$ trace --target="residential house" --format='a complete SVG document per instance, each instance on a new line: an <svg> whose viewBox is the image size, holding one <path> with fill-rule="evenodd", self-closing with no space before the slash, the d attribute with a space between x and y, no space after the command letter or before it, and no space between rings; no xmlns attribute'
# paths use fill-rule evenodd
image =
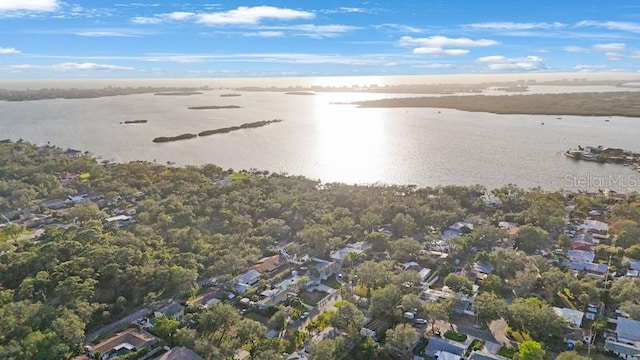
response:
<svg viewBox="0 0 640 360"><path fill-rule="evenodd" d="M261 275L258 271L252 269L241 275L235 278L234 290L242 294L246 292L257 285L260 279Z"/></svg>
<svg viewBox="0 0 640 360"><path fill-rule="evenodd" d="M406 262L401 265L404 271L412 270L413 271L419 271L421 270L421 266L416 262Z"/></svg>
<svg viewBox="0 0 640 360"><path fill-rule="evenodd" d="M559 316L565 319L569 323L571 328L577 329L581 327L582 323L585 313L581 311L565 308L553 307L554 312Z"/></svg>
<svg viewBox="0 0 640 360"><path fill-rule="evenodd" d="M251 358L251 355L249 351L243 349L239 349L241 350L238 350L234 353L233 360L247 360Z"/></svg>
<svg viewBox="0 0 640 360"><path fill-rule="evenodd" d="M319 278L322 280L326 280L334 274L338 273L341 269L340 263L336 261L330 261L322 259L316 258L312 258L312 261L316 264L313 267L314 276Z"/></svg>
<svg viewBox="0 0 640 360"><path fill-rule="evenodd" d="M623 359L630 360L640 360L640 347L633 345L620 342L616 341L612 339L605 339L605 351L613 353Z"/></svg>
<svg viewBox="0 0 640 360"><path fill-rule="evenodd" d="M440 360L461 360L466 350L466 346L460 343L436 336L430 337L425 351L427 355Z"/></svg>
<svg viewBox="0 0 640 360"><path fill-rule="evenodd" d="M630 260L629 263L629 268L626 275L632 277L640 277L640 261L636 260Z"/></svg>
<svg viewBox="0 0 640 360"><path fill-rule="evenodd" d="M640 321L619 317L617 320L616 332L618 341L633 344L640 345Z"/></svg>
<svg viewBox="0 0 640 360"><path fill-rule="evenodd" d="M494 268L491 264L484 262L476 262L473 268L473 272L476 278L479 279L483 279L490 275L494 272Z"/></svg>
<svg viewBox="0 0 640 360"><path fill-rule="evenodd" d="M157 359L155 360L203 360L203 358L198 355L190 349L185 347L174 347L166 353Z"/></svg>
<svg viewBox="0 0 640 360"><path fill-rule="evenodd" d="M588 262L570 262L569 267L575 272L580 272L584 271L587 275L598 279L602 279L608 271L608 265L604 264L600 264Z"/></svg>
<svg viewBox="0 0 640 360"><path fill-rule="evenodd" d="M595 259L595 255L593 252L581 250L571 250L567 251L567 256L570 262L587 262L592 263Z"/></svg>
<svg viewBox="0 0 640 360"><path fill-rule="evenodd" d="M172 303L161 308L154 312L154 316L157 317L163 316L174 319L179 320L184 316L184 308L181 304L177 303Z"/></svg>
<svg viewBox="0 0 640 360"><path fill-rule="evenodd" d="M159 343L159 339L148 333L137 329L131 328L117 334L105 340L91 348L94 353L101 354L98 359L101 360L109 360L143 349L150 349L154 347Z"/></svg>
<svg viewBox="0 0 640 360"><path fill-rule="evenodd" d="M428 268L423 268L418 272L418 276L420 280L421 283L426 281L431 274L432 272L432 270Z"/></svg>
<svg viewBox="0 0 640 360"><path fill-rule="evenodd" d="M473 351L472 351L468 358L468 360L509 360L509 358L494 354L484 351L479 351L475 350Z"/></svg>
<svg viewBox="0 0 640 360"><path fill-rule="evenodd" d="M112 224L118 227L122 227L133 223L133 219L131 216L127 215L119 215L111 217L105 219L106 224Z"/></svg>
<svg viewBox="0 0 640 360"><path fill-rule="evenodd" d="M584 230L588 232L593 233L605 234L608 232L609 228L608 224L604 222L597 220L584 220L583 223L578 226L579 230Z"/></svg>
<svg viewBox="0 0 640 360"><path fill-rule="evenodd" d="M350 254L359 255L363 253L364 251L362 250L349 247L345 247L331 252L330 257L333 261L339 262L341 264L343 263L345 258Z"/></svg>
<svg viewBox="0 0 640 360"><path fill-rule="evenodd" d="M259 260L252 268L261 274L268 274L273 272L281 267L286 264L286 259L280 254L274 255L269 257L265 257Z"/></svg>

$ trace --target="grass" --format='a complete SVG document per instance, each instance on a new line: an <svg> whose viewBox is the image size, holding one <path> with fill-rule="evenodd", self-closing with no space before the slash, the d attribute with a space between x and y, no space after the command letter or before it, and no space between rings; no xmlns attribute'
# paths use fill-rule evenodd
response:
<svg viewBox="0 0 640 360"><path fill-rule="evenodd" d="M325 285L335 289L339 289L343 286L337 281L336 276L335 274L334 274L326 280L321 282Z"/></svg>
<svg viewBox="0 0 640 360"><path fill-rule="evenodd" d="M474 339L468 347L465 353L465 356L469 356L472 351L481 350L484 348L484 341L483 341L479 339Z"/></svg>
<svg viewBox="0 0 640 360"><path fill-rule="evenodd" d="M318 302L328 295L328 293L319 291L304 291L299 294L299 298L306 304L312 306L316 306Z"/></svg>
<svg viewBox="0 0 640 360"><path fill-rule="evenodd" d="M505 335L511 339L516 341L520 343L526 341L531 341L535 340L527 333L513 330L509 326L505 331Z"/></svg>
<svg viewBox="0 0 640 360"><path fill-rule="evenodd" d="M360 284L361 285L357 285L354 290L354 294L360 297L368 298L369 296L369 292L367 286Z"/></svg>
<svg viewBox="0 0 640 360"><path fill-rule="evenodd" d="M467 340L467 335L462 333L457 332L453 330L448 330L444 332L444 337L451 340L459 342L463 342Z"/></svg>
<svg viewBox="0 0 640 360"><path fill-rule="evenodd" d="M511 359L515 356L516 353L518 353L518 349L514 347L508 347L504 346L500 348L497 354L504 357Z"/></svg>

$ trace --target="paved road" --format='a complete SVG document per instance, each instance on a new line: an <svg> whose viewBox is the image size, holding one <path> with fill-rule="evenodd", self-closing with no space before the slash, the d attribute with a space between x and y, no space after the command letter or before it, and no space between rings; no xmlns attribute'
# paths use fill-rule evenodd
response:
<svg viewBox="0 0 640 360"><path fill-rule="evenodd" d="M153 311L147 307L140 309L121 319L96 330L86 335L85 339L85 343L91 342L98 338L108 334L117 330L136 320L141 318Z"/></svg>

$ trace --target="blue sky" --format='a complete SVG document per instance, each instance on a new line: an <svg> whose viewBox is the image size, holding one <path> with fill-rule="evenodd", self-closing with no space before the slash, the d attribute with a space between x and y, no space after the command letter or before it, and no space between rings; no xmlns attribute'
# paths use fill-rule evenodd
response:
<svg viewBox="0 0 640 360"><path fill-rule="evenodd" d="M633 0L600 1L592 0L495 0L338 1L326 0L289 1L162 1L0 0L0 78L10 79L37 78L131 78L300 76L558 72L639 72L640 66L640 2Z"/></svg>

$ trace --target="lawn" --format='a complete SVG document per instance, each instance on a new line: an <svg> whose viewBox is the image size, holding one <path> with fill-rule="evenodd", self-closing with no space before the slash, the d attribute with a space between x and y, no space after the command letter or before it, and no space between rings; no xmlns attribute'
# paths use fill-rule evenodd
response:
<svg viewBox="0 0 640 360"><path fill-rule="evenodd" d="M299 298L306 304L312 306L316 306L318 302L328 295L328 293L320 291L303 291L299 294Z"/></svg>
<svg viewBox="0 0 640 360"><path fill-rule="evenodd" d="M322 285L323 284L330 287L334 289L339 289L343 286L337 281L336 276L335 274L334 274L326 280L322 281Z"/></svg>

